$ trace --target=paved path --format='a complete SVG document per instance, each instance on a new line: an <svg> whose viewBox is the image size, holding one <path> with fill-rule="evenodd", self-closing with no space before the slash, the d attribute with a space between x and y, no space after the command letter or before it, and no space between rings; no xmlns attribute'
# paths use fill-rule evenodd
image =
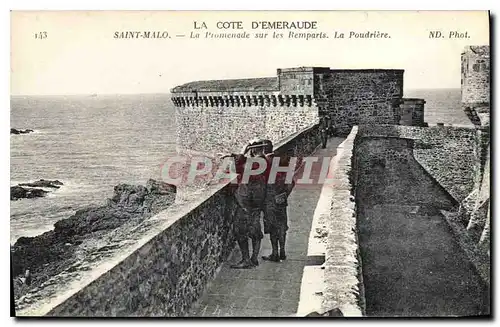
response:
<svg viewBox="0 0 500 327"><path fill-rule="evenodd" d="M488 314L488 289L484 286L475 270L455 241L451 231L444 218L440 214L430 215L423 215L412 212L413 207L398 205L389 205L385 204L365 208L365 214L358 216L360 232L360 240L366 301L366 315L371 316L462 316Z"/></svg>
<svg viewBox="0 0 500 327"><path fill-rule="evenodd" d="M315 184L306 186L298 185L290 195L288 212L289 218L289 230L287 236L287 260L277 263L266 262L260 259L260 265L253 269L246 270L230 269L230 265L239 261L240 255L238 248L234 250L228 261L224 263L216 279L211 283L199 302L191 311L190 316L227 317L256 317L289 316L294 315L297 311L304 268L307 264L315 264L311 257L307 257L308 242L314 213L321 191L322 185ZM318 150L315 155L319 157L329 156L333 157L336 153L336 148L344 140L341 138L331 138L326 149ZM262 241L261 255L266 255L271 252L271 248L268 235ZM313 176L318 174L313 172Z"/></svg>

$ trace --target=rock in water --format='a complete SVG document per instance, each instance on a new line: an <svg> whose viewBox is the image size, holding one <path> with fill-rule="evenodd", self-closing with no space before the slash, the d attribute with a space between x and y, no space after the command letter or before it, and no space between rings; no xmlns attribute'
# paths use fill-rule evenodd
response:
<svg viewBox="0 0 500 327"><path fill-rule="evenodd" d="M159 182L155 180L151 179L149 179L146 185L146 187L148 190L148 192L156 194L167 195L176 194L177 190L175 185L170 184L162 182Z"/></svg>
<svg viewBox="0 0 500 327"><path fill-rule="evenodd" d="M17 200L23 198L31 198L44 197L48 192L44 190L35 188L24 188L20 186L11 186L10 191L10 199L13 200Z"/></svg>
<svg viewBox="0 0 500 327"><path fill-rule="evenodd" d="M31 183L21 183L16 186L11 186L11 193L10 200L17 200L21 198L32 198L43 197L49 192L42 189L36 188L39 187L53 188L58 189L63 183L58 180L49 180L39 179L41 180Z"/></svg>
<svg viewBox="0 0 500 327"><path fill-rule="evenodd" d="M32 132L33 132L35 131L31 129L27 129L23 130L19 129L20 130L13 128L10 129L10 134L26 134Z"/></svg>
<svg viewBox="0 0 500 327"><path fill-rule="evenodd" d="M175 198L177 190L175 185L157 181L152 179L149 179L146 185L148 192L148 196L146 196L144 203L145 210L149 212L154 214L159 212L164 209L171 204L175 202Z"/></svg>
<svg viewBox="0 0 500 327"><path fill-rule="evenodd" d="M123 184L115 186L113 196L106 205L98 207L90 207L77 211L73 216L60 220L54 224L55 229L35 237L20 237L11 249L13 265L13 272L15 276L22 274L29 268L33 276L39 274L51 276L67 268L64 263L70 261L77 246L85 240L95 237L95 232L105 232L116 229L127 222L139 223L146 218L159 212L175 202L176 186L153 180L149 180L146 186ZM44 267L46 263L50 264Z"/></svg>
<svg viewBox="0 0 500 327"><path fill-rule="evenodd" d="M312 312L306 315L305 317L342 317L344 316L341 310L337 308L335 308L330 310L329 310L321 314L317 312Z"/></svg>
<svg viewBox="0 0 500 327"><path fill-rule="evenodd" d="M141 185L134 185L122 184L115 186L115 193L113 197L109 202L109 206L131 213L156 213L167 207L175 201L176 190L176 186L150 179L147 183L145 187Z"/></svg>
<svg viewBox="0 0 500 327"><path fill-rule="evenodd" d="M63 183L58 180L47 180L41 179L37 181L32 183L22 183L18 184L18 186L37 187L41 187L54 188L58 189Z"/></svg>

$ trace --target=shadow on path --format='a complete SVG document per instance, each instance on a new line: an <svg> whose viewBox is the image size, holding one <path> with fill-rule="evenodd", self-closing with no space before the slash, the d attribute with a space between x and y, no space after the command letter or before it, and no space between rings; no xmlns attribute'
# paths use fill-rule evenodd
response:
<svg viewBox="0 0 500 327"><path fill-rule="evenodd" d="M429 316L433 317L448 316L476 316L489 313L489 292L470 262L454 239L453 235L444 217L439 214L417 214L412 206L380 204L365 207L362 214L358 214L358 219L366 301L366 315L371 316Z"/></svg>

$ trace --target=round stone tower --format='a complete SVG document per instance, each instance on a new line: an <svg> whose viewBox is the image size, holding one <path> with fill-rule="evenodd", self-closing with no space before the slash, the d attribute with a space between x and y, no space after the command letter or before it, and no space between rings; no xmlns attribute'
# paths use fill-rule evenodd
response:
<svg viewBox="0 0 500 327"><path fill-rule="evenodd" d="M490 51L489 46L467 46L461 54L461 96L462 108L475 126L480 127L489 126L490 98Z"/></svg>

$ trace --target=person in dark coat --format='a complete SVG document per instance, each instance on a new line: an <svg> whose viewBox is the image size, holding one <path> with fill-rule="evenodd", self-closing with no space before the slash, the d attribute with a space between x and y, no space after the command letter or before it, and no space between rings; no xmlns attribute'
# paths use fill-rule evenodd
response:
<svg viewBox="0 0 500 327"><path fill-rule="evenodd" d="M328 132L328 127L327 122L325 118L321 118L319 126L319 131L322 147L322 148L326 148L327 144L328 136L329 130Z"/></svg>
<svg viewBox="0 0 500 327"><path fill-rule="evenodd" d="M258 257L263 236L260 220L264 205L266 190L266 178L265 173L250 176L248 183L242 182L242 176L249 157L260 157L265 158L263 150L264 146L263 141L257 140L250 143L245 149L243 154L231 154L230 156L234 158L236 171L238 175L238 184L234 193L237 205L236 212L234 218L234 234L241 252L241 260L236 264L231 266L231 268L240 269L248 269L259 265ZM250 256L248 239L252 240L252 255ZM254 163L253 169L257 168L258 164Z"/></svg>
<svg viewBox="0 0 500 327"><path fill-rule="evenodd" d="M270 176L268 172L268 180L266 192L264 215L264 233L269 234L272 250L271 255L261 257L268 261L279 262L286 259L286 253L285 249L286 241L286 235L288 228L288 217L287 212L288 198L295 184L293 178L289 183L287 180L287 172L277 172L274 182L269 180ZM286 168L290 162L290 155L284 155L279 158L279 165ZM274 154L267 154L270 161L274 158Z"/></svg>

